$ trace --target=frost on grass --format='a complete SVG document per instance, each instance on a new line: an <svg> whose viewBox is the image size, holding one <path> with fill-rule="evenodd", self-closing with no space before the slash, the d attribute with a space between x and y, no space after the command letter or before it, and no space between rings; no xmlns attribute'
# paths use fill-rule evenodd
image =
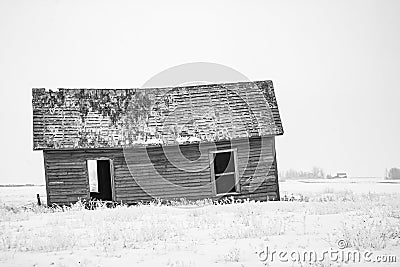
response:
<svg viewBox="0 0 400 267"><path fill-rule="evenodd" d="M392 216L392 211L386 208L377 209L375 208L366 213L361 216L350 217L349 219L343 222L340 228L340 234L342 235L342 239L347 241L350 247L353 247L359 250L366 249L375 249L380 250L385 248L394 240L398 244L400 237L400 219Z"/></svg>
<svg viewBox="0 0 400 267"><path fill-rule="evenodd" d="M245 201L241 203L231 203L218 204L208 201L196 202L170 202L166 205L159 201L147 205L127 206L122 205L112 208L99 205L88 211L82 202L69 207L44 208L40 207L20 208L0 205L0 250L4 252L34 252L39 253L88 250L111 257L119 255L124 251L143 253L144 258L153 255L169 255L173 252L191 253L190 255L201 255L199 259L219 259L219 263L236 263L240 264L249 259L258 262L254 249L254 244L274 244L277 249L304 247L309 248L316 247L327 248L331 245L324 240L329 235L335 240L341 238L346 240L353 249L384 249L394 247L398 249L400 241L400 194L371 194L357 195L347 192L338 193L335 197L327 198L324 194L335 194L335 192L325 192L318 199L310 195L307 202L259 202ZM193 266L198 259L184 258L170 258L163 261L167 266Z"/></svg>

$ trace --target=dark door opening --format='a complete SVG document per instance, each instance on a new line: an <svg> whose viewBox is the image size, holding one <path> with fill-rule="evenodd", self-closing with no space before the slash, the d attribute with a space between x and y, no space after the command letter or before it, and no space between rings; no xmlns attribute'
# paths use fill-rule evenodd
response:
<svg viewBox="0 0 400 267"><path fill-rule="evenodd" d="M110 160L88 160L87 162L89 178L90 194L90 198L93 199L108 201L112 201L112 186L111 167Z"/></svg>

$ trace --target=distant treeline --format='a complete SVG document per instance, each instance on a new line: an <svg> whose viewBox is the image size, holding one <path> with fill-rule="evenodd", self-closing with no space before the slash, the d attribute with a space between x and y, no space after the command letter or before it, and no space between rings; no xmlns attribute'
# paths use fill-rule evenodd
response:
<svg viewBox="0 0 400 267"><path fill-rule="evenodd" d="M385 180L386 179L400 179L400 168L392 168L388 170L386 170Z"/></svg>
<svg viewBox="0 0 400 267"><path fill-rule="evenodd" d="M279 174L280 178L289 179L320 179L327 178L323 169L318 167L313 167L311 171L305 171L290 169L286 171L280 171Z"/></svg>
<svg viewBox="0 0 400 267"><path fill-rule="evenodd" d="M35 186L45 186L43 185L27 184L0 184L0 187L20 187Z"/></svg>

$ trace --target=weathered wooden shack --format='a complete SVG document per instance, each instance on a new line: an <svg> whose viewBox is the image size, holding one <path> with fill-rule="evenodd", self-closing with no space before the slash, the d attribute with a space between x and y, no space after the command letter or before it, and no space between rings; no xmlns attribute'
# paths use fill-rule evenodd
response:
<svg viewBox="0 0 400 267"><path fill-rule="evenodd" d="M258 81L166 88L132 89L58 89L53 91L40 88L32 88L33 120L33 150L43 150L48 206L54 203L60 205L73 203L80 199L96 199L128 203L151 200L155 198L168 199L189 199L218 198L228 196L258 200L280 200L275 143L275 136L282 135L283 131L272 81Z"/></svg>

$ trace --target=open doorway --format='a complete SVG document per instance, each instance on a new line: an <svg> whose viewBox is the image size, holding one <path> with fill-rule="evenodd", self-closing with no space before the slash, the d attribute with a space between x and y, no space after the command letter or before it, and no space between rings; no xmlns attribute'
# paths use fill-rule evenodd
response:
<svg viewBox="0 0 400 267"><path fill-rule="evenodd" d="M113 201L112 178L112 165L111 160L107 159L100 159L98 160L87 160L87 164L89 180L90 196L91 199L94 199L106 201Z"/></svg>

